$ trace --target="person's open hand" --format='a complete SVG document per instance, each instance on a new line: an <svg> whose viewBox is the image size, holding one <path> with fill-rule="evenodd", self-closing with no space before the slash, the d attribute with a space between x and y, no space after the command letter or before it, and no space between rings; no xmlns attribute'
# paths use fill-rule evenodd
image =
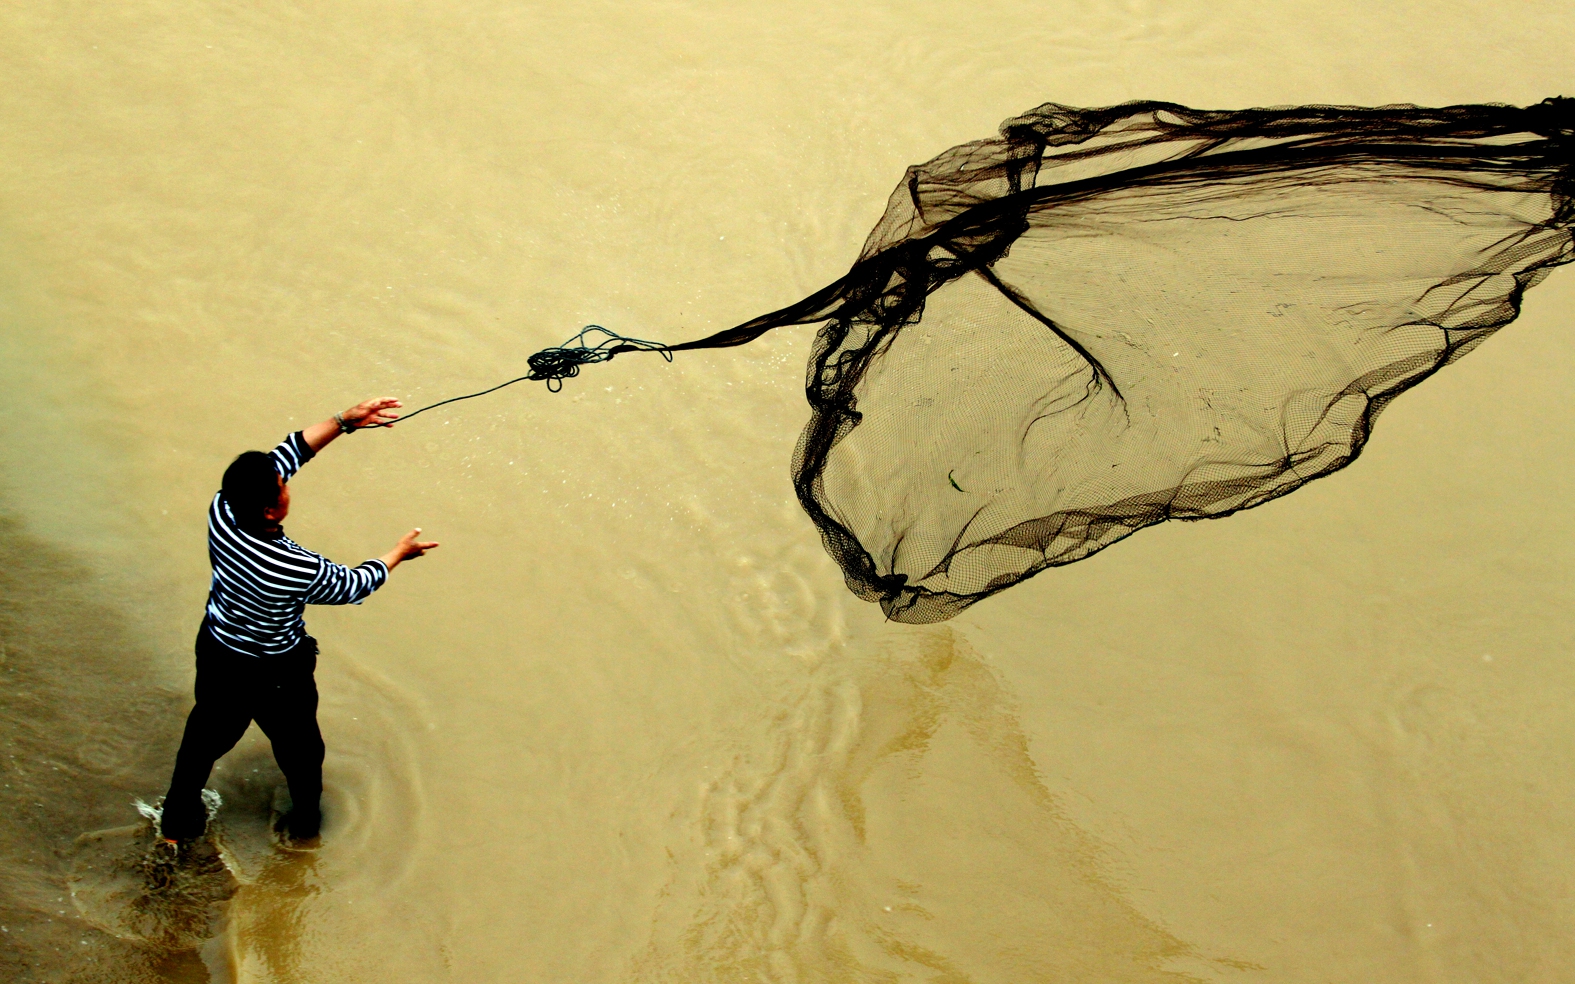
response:
<svg viewBox="0 0 1575 984"><path fill-rule="evenodd" d="M390 397L384 397L365 401L345 411L341 415L347 423L357 428L370 427L389 427L400 417L396 410L402 406L401 400Z"/></svg>
<svg viewBox="0 0 1575 984"><path fill-rule="evenodd" d="M420 528L415 528L400 539L396 549L402 552L402 560L412 559L423 556L426 551L440 546L439 542L427 541L421 541L417 539L422 532Z"/></svg>
<svg viewBox="0 0 1575 984"><path fill-rule="evenodd" d="M415 528L401 538L396 546L381 558L385 565L391 570L403 561L420 557L424 555L426 551L437 548L440 543L431 541L420 541L418 538L421 533L421 528Z"/></svg>

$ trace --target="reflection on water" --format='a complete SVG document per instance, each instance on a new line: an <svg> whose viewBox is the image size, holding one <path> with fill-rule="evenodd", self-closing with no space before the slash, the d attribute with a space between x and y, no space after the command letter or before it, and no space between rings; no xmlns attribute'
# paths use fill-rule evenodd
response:
<svg viewBox="0 0 1575 984"><path fill-rule="evenodd" d="M238 884L222 856L221 835L217 821L207 837L177 848L159 838L156 810L142 807L147 818L142 824L79 835L70 856L70 872L65 881L76 910L88 923L109 934L136 943L149 952L172 954L198 949L219 934Z"/></svg>

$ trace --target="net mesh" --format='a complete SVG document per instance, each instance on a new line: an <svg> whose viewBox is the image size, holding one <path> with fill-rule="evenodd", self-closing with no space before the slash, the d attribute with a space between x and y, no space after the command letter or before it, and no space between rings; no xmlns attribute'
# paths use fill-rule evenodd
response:
<svg viewBox="0 0 1575 984"><path fill-rule="evenodd" d="M935 622L1051 566L1077 561L1152 523L1223 516L1285 494L1354 460L1386 402L1468 351L1517 315L1524 290L1572 255L1572 102L1554 99L1532 107L1322 107L1216 112L1152 102L1083 110L1049 103L1003 124L1000 137L959 146L907 172L849 275L800 303L682 348L740 344L778 326L824 321L808 367L807 394L813 411L794 456L795 489L853 590L900 622Z"/></svg>

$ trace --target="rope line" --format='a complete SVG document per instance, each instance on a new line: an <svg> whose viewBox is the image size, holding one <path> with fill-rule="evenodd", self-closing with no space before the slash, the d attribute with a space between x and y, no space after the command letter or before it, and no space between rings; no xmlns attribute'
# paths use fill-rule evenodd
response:
<svg viewBox="0 0 1575 984"><path fill-rule="evenodd" d="M551 392L561 391L563 380L577 376L581 366L609 361L615 354L628 351L656 351L671 363L673 354L665 344L620 335L598 325L589 325L559 346L547 348L528 357L529 373L478 392L449 398L416 410L392 422L361 425L355 429L367 429L405 422L426 411L452 403L483 396L522 381L544 381ZM589 341L594 332L602 337L593 344Z"/></svg>

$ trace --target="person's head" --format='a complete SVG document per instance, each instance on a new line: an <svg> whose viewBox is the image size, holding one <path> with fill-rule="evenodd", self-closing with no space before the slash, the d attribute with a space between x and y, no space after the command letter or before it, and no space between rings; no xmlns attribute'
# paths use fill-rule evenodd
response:
<svg viewBox="0 0 1575 984"><path fill-rule="evenodd" d="M287 515L290 502L288 485L281 478L270 457L261 451L247 451L238 456L227 469L223 477L222 494L240 527L250 532L261 532L278 525Z"/></svg>

